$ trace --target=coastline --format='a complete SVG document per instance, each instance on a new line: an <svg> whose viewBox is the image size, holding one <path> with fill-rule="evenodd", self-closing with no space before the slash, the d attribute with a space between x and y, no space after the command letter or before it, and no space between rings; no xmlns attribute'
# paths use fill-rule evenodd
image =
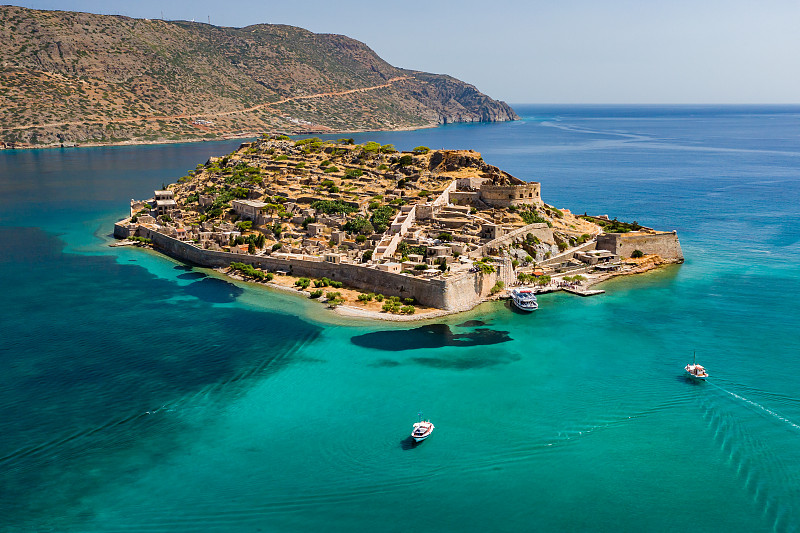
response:
<svg viewBox="0 0 800 533"><path fill-rule="evenodd" d="M175 144L209 142L209 143L236 140L255 139L261 136L265 131L242 132L238 134L225 134L217 138L201 138L191 137L180 139L141 140L129 140L114 142L58 143L40 146L27 146L3 147L0 141L0 151L11 150L40 150L63 149L72 149L102 147L135 146L166 145ZM431 124L418 126L400 126L392 128L379 130L361 129L337 129L327 128L317 131L313 130L291 131L287 133L293 136L308 135L338 135L376 132L374 133L389 132L412 131L436 128L445 124ZM466 124L470 122L462 122Z"/></svg>
<svg viewBox="0 0 800 533"><path fill-rule="evenodd" d="M449 310L430 308L423 308L419 314L407 315L395 314L368 308L344 304L331 308L324 306L325 300L318 300L322 314L331 317L336 316L349 320L357 320L387 322L420 322L469 312L486 303L509 299L510 295L507 289L494 295L486 297L466 308ZM673 264L655 256L649 256L638 260L631 260L627 265L633 267L627 270L590 275L581 285L582 290L587 291L600 284L612 279L646 273L666 267ZM213 268L212 270L223 276L238 281L254 285L266 289L274 289L310 300L310 292L306 290L300 290L291 285L277 283L273 281L258 281L246 278L229 268ZM569 292L559 287L549 288L551 284L556 284L560 281L557 277L539 293ZM297 278L290 276L283 276L279 278L293 282ZM343 289L350 292L361 292L350 289ZM572 293L577 296L582 295Z"/></svg>

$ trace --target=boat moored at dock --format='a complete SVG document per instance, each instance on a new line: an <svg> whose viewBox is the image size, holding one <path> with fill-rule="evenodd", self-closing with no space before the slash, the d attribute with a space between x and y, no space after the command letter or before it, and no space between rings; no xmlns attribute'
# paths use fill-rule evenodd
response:
<svg viewBox="0 0 800 533"><path fill-rule="evenodd" d="M510 293L513 304L522 311L531 312L539 308L535 293L532 289L512 289Z"/></svg>

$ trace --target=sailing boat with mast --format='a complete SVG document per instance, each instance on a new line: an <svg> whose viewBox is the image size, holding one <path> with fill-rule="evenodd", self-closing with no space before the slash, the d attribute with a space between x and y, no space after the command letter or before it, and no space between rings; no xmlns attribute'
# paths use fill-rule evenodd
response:
<svg viewBox="0 0 800 533"><path fill-rule="evenodd" d="M707 372L703 366L696 364L696 352L694 352L693 363L686 365L685 370L688 376L694 379L698 380L705 381L708 376Z"/></svg>

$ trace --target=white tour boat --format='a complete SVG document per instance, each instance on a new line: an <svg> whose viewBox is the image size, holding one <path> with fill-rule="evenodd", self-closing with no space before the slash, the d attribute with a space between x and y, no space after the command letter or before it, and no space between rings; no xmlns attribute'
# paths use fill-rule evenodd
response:
<svg viewBox="0 0 800 533"><path fill-rule="evenodd" d="M419 421L413 424L413 430L411 436L416 442L420 442L430 436L435 426L429 421L422 421L422 413L419 413Z"/></svg>
<svg viewBox="0 0 800 533"><path fill-rule="evenodd" d="M539 308L534 291L530 289L511 289L511 295L512 301L517 308L524 311L531 312Z"/></svg>
<svg viewBox="0 0 800 533"><path fill-rule="evenodd" d="M705 381L708 376L708 374L706 370L703 366L696 364L696 353L693 360L693 363L686 365L685 370L688 376L694 379L701 380Z"/></svg>

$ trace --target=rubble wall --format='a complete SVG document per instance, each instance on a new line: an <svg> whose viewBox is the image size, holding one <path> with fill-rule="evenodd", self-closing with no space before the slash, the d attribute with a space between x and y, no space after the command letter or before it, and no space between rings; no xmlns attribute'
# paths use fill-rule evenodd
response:
<svg viewBox="0 0 800 533"><path fill-rule="evenodd" d="M191 244L140 226L140 236L152 239L154 248L174 258L207 267L227 267L233 262L247 263L267 271L285 270L294 276L317 278L326 277L361 290L404 298L413 297L422 305L448 310L465 310L475 306L489 292L496 280L496 274L463 273L449 278L429 279L382 271L361 265L345 263L336 264L322 261L297 258L280 258L200 249Z"/></svg>
<svg viewBox="0 0 800 533"><path fill-rule="evenodd" d="M631 257L633 250L639 250L648 255L658 255L665 260L675 262L683 262L684 258L676 232L651 233L636 233L622 233L602 234L597 236L597 249L606 250L625 258Z"/></svg>

